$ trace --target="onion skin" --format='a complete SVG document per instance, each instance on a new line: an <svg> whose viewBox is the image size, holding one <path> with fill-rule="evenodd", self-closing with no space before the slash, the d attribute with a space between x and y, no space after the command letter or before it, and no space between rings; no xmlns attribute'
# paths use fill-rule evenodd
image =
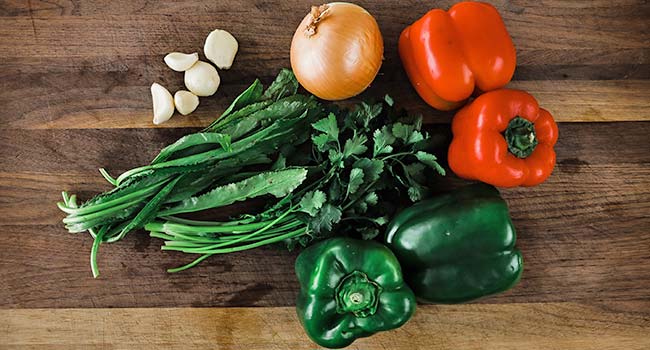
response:
<svg viewBox="0 0 650 350"><path fill-rule="evenodd" d="M299 83L308 91L321 99L333 101L346 99L357 95L365 90L375 78L381 66L383 57L383 39L376 20L364 9L358 5L341 2L336 2L312 8L312 12L302 20L293 37L290 56L292 68ZM319 16L315 22L314 15Z"/></svg>

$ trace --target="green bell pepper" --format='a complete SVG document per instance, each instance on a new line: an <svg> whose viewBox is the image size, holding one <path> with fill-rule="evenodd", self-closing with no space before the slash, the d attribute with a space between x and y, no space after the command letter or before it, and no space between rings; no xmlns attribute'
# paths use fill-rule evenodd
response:
<svg viewBox="0 0 650 350"><path fill-rule="evenodd" d="M385 241L401 262L407 283L414 291L419 300L432 303L460 303L507 290L517 284L523 271L523 259L520 251L515 248L516 233L509 215L507 204L500 196L496 188L485 184L476 184L416 204L399 213L388 226Z"/></svg>
<svg viewBox="0 0 650 350"><path fill-rule="evenodd" d="M333 238L318 243L305 249L297 258L295 268L300 287L296 308L299 319L310 338L319 345L330 348L341 348L349 345L357 338L366 337L378 332L396 328L408 321L415 311L416 303L414 294L403 280L400 265L394 254L386 247L376 242L344 238Z"/></svg>

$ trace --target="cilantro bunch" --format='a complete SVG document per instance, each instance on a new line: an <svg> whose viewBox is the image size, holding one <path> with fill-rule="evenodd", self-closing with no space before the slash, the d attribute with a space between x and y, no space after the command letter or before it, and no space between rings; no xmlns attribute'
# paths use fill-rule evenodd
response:
<svg viewBox="0 0 650 350"><path fill-rule="evenodd" d="M376 237L387 223L400 197L406 197L414 202L423 198L428 191L424 183L429 171L444 175L444 170L437 162L437 157L428 152L431 137L421 130L422 119L410 117L396 110L390 97L386 96L383 101L376 103L362 103L349 110L340 109L335 105L323 106L319 114L325 116L311 124L311 137L303 144L285 144L271 168L274 173L303 169L307 173L294 188L286 188L287 193L258 214L244 214L234 220L226 222L196 221L169 216L145 225L152 237L165 239L163 250L171 250L200 255L194 262L169 271L174 272L190 268L212 255L244 250L275 243L284 242L289 249L335 235L359 235L366 240ZM225 185L235 189L246 187L242 181ZM198 199L189 199L189 203L195 203Z"/></svg>

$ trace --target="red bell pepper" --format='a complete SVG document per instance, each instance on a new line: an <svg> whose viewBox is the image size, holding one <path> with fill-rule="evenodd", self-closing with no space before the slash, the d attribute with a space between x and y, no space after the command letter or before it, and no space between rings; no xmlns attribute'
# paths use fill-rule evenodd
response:
<svg viewBox="0 0 650 350"><path fill-rule="evenodd" d="M558 138L558 127L550 113L539 107L537 101L529 94L523 91L503 89L483 94L455 114L452 124L453 137L448 153L449 166L456 175L463 178L479 180L486 183L501 187L532 186L542 183L550 176L556 161L554 146Z"/></svg>
<svg viewBox="0 0 650 350"><path fill-rule="evenodd" d="M432 107L442 110L450 110L459 107L475 90L488 91L503 87L512 79L516 63L516 53L514 45L497 10L490 4L478 2L462 2L453 6L447 11L436 9L430 11L402 32L398 42L400 56L409 78L419 95Z"/></svg>

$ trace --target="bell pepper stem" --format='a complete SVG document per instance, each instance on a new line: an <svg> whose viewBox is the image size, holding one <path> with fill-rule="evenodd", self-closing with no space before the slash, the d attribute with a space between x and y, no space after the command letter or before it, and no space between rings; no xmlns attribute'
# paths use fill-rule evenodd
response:
<svg viewBox="0 0 650 350"><path fill-rule="evenodd" d="M381 287L375 282L369 279L367 275L360 271L354 271L341 279L336 289L336 296L337 312L341 314L351 312L357 317L367 317L372 315L376 312L379 301L379 295L381 292Z"/></svg>
<svg viewBox="0 0 650 350"><path fill-rule="evenodd" d="M538 143L536 136L535 127L533 123L521 117L517 116L509 122L504 134L508 147L508 151L519 158L526 158L532 154Z"/></svg>

